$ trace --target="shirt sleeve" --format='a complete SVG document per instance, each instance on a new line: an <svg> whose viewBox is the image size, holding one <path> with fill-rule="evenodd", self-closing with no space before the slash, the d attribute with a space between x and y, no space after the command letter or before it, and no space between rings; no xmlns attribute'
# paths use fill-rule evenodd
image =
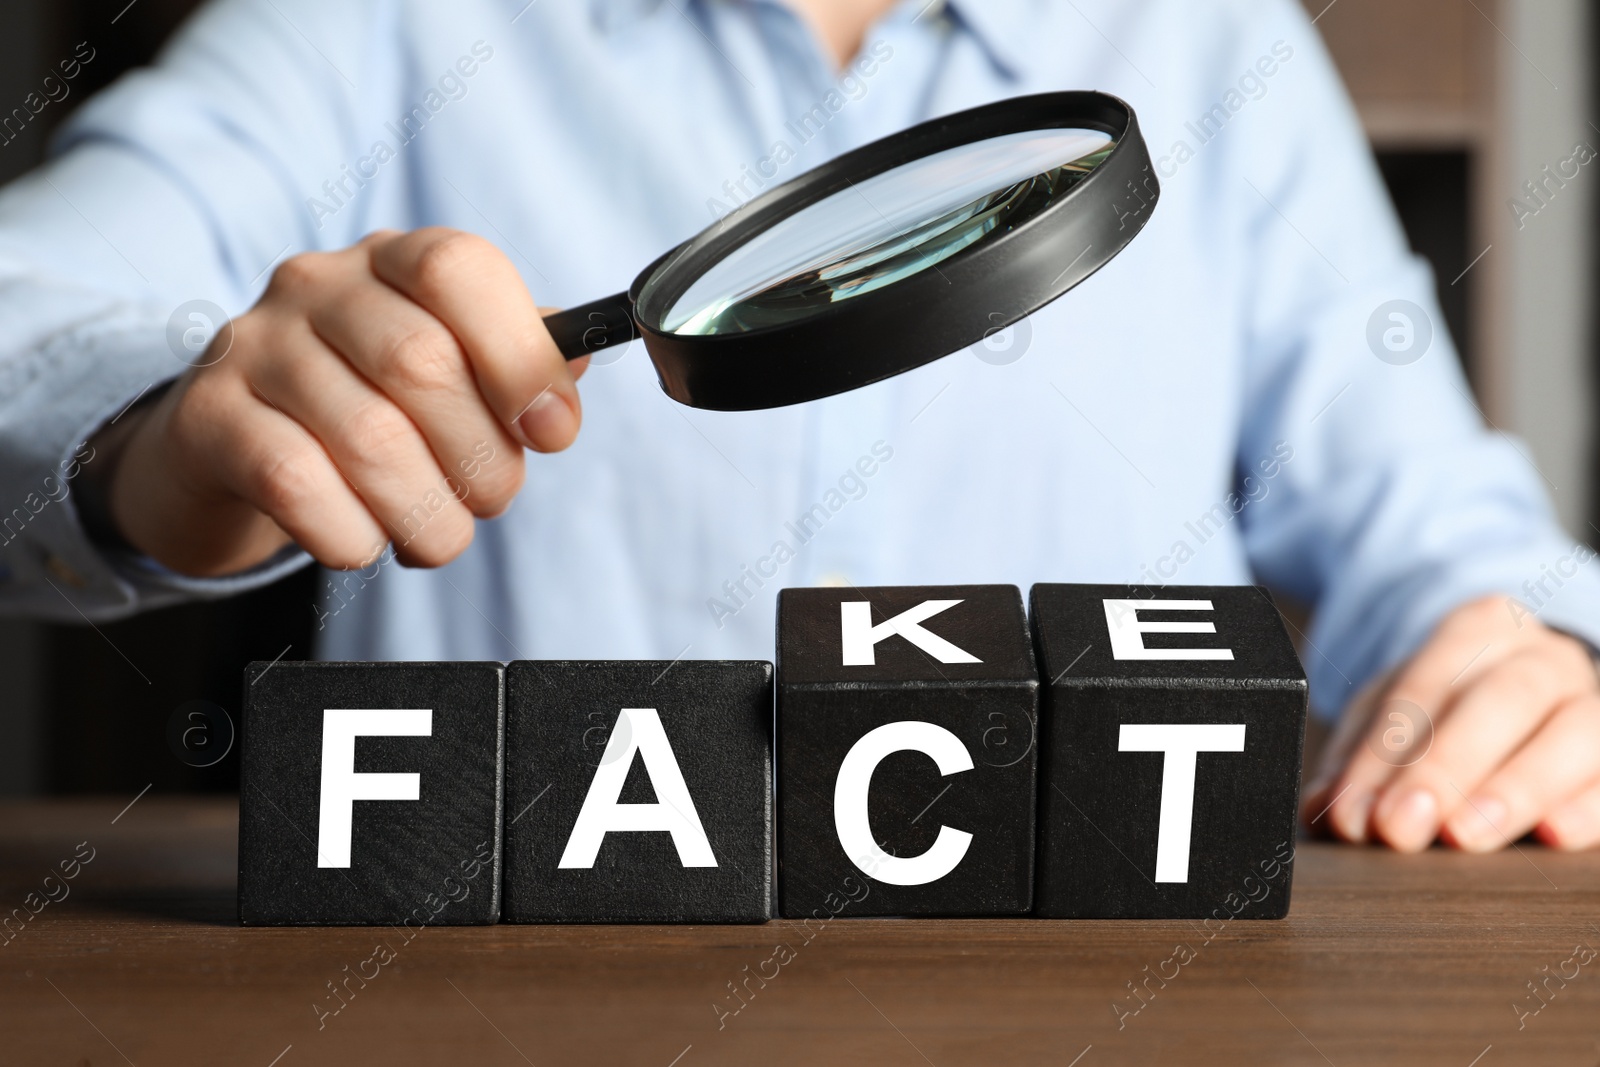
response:
<svg viewBox="0 0 1600 1067"><path fill-rule="evenodd" d="M226 0L205 6L150 69L133 72L82 106L59 132L48 164L0 191L0 400L0 612L74 621L115 618L181 598L229 595L274 580L308 560L291 551L248 573L217 580L191 580L140 560L102 551L87 539L71 494L72 479L99 461L87 439L135 400L186 370L183 337L190 301L207 301L230 317L246 309L264 287L272 266L294 252L351 244L366 223L359 209L326 220L308 209L308 201L341 163L356 158L354 131L372 129L397 77L392 5L370 2L315 3L310 0ZM81 45L77 61L93 63L93 47Z"/></svg>
<svg viewBox="0 0 1600 1067"><path fill-rule="evenodd" d="M1527 609L1507 608L1522 623L1534 618L1600 644L1600 586L1590 550L1562 530L1546 493L1548 485L1524 443L1485 425L1446 329L1428 267L1410 253L1356 116L1320 40L1297 4L1272 4L1265 40L1280 38L1294 48L1293 62L1273 82L1269 104L1228 148L1237 177L1226 190L1242 249L1247 353L1237 478L1262 477L1261 464L1280 460L1264 497L1243 512L1246 550L1259 579L1314 607L1314 621L1303 643L1313 705L1325 715L1339 710L1366 680L1412 655L1448 611L1490 593L1517 597Z"/></svg>

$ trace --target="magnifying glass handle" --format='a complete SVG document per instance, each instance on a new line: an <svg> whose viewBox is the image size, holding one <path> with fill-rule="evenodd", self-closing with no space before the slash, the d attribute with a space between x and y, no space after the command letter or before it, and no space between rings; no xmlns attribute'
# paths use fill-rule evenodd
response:
<svg viewBox="0 0 1600 1067"><path fill-rule="evenodd" d="M609 348L623 346L637 336L628 293L624 292L546 316L544 322L562 354L568 361Z"/></svg>

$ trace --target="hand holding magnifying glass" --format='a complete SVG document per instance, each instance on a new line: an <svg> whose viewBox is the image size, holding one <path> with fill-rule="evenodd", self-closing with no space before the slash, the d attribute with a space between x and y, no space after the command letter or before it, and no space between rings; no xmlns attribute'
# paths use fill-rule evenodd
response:
<svg viewBox="0 0 1600 1067"><path fill-rule="evenodd" d="M1117 99L1097 93L1061 93L1015 99L937 119L849 153L751 201L644 269L629 291L543 318L511 262L482 237L439 229L375 233L350 249L297 256L279 268L261 302L231 325L228 351L207 350L159 400L96 436L79 506L91 517L95 498L107 501L105 528L172 570L195 575L228 574L260 563L292 540L329 568L369 567L391 545L402 563L435 567L459 555L473 539L476 520L504 512L522 484L525 446L548 452L570 444L579 421L572 358L612 352L641 336L668 396L696 407L737 410L785 406L870 384L968 346L1060 296L1112 258L1148 220L1158 190L1133 113Z"/></svg>

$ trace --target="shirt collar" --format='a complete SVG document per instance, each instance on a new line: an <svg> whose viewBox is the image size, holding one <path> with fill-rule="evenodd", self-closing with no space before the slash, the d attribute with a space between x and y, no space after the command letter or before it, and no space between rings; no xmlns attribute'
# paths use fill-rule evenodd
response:
<svg viewBox="0 0 1600 1067"><path fill-rule="evenodd" d="M932 6L922 14L913 14L918 21L942 16L963 28L975 38L994 64L1005 74L1014 78L1026 71L1028 56L1024 47L1031 19L1039 16L1030 0L932 0ZM926 0L908 0L908 6L920 11L919 4Z"/></svg>
<svg viewBox="0 0 1600 1067"><path fill-rule="evenodd" d="M1009 76L1016 77L1027 68L1027 56L1023 46L1031 16L1036 15L1032 0L902 0L901 16L911 21L947 20L972 34L996 66ZM590 10L596 25L607 31L619 29L654 13L665 0L590 0Z"/></svg>

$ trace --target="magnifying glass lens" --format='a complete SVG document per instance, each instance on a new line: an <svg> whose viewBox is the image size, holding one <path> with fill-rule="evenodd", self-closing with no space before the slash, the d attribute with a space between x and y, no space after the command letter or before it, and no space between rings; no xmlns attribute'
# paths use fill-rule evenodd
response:
<svg viewBox="0 0 1600 1067"><path fill-rule="evenodd" d="M838 190L769 227L729 253L688 286L663 317L662 331L688 337L728 334L790 324L831 305L875 290L930 268L991 235L1005 234L1057 201L1111 153L1116 141L1098 130L1053 128L1004 135L968 143L909 162Z"/></svg>

